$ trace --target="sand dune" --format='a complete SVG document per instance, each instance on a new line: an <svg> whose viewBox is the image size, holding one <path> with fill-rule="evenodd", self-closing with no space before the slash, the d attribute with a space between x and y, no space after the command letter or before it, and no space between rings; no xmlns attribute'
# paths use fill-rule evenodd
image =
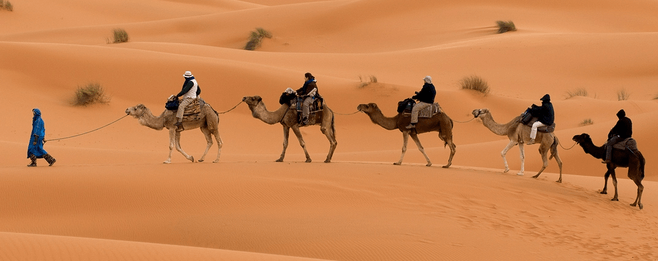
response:
<svg viewBox="0 0 658 261"><path fill-rule="evenodd" d="M332 260L656 260L657 175L652 160L658 157L656 133L658 82L655 46L658 41L658 4L652 1L496 1L296 0L258 1L212 0L180 1L51 1L12 1L14 12L0 11L0 84L7 112L0 117L0 260L304 260L309 259ZM123 118L126 108L142 103L159 116L166 98L180 90L185 70L193 71L202 89L202 97L220 113L219 131L224 142L219 163L191 163L174 150L172 164L161 164L168 154L168 133L143 127L132 117ZM300 129L313 162L308 165L297 139L292 134L284 163L274 163L282 151L282 128L253 118L242 97L260 95L269 110L279 109L278 97L287 88L300 88L305 71L316 75L320 92L334 113L338 145L332 164L322 164L330 145L317 126ZM354 114L359 103L377 103L387 117L395 116L397 103L420 89L424 75L431 75L437 88L437 101L454 122L453 133L457 151L450 169L442 169L450 153L435 133L419 135L433 166L426 168L424 158L411 141L402 166L391 165L401 157L402 135L373 124L363 112ZM546 93L552 95L565 182L556 184L559 170L554 160L538 180L530 178L542 167L536 146L525 146L525 176L516 176L521 164L518 147L507 154L511 171L504 174L500 152L509 141L492 133L470 114L474 109L488 108L498 123L507 123ZM620 108L633 120L634 136L647 162L642 211L628 205L635 200L636 186L619 167L619 202L612 202L612 181L607 195L600 195L606 167L570 140L576 134L589 133L597 146L603 144ZM46 149L58 159L52 168L40 160L38 168L26 168L25 151L31 128L31 108L41 108L47 131ZM111 101L79 108L71 105L76 88L91 83L101 83ZM181 133L184 150L199 159L207 144L199 130ZM242 51L250 32L259 26L274 34L255 51ZM459 81L473 74L487 81L491 90L488 95L460 89ZM125 28L131 38L128 43L108 44L114 28ZM513 20L519 31L496 35L496 20ZM106 128L73 138L68 138L119 120ZM587 96L569 97L577 90L587 90ZM631 96L626 100L617 100L622 91ZM215 146L206 157L215 158Z"/></svg>

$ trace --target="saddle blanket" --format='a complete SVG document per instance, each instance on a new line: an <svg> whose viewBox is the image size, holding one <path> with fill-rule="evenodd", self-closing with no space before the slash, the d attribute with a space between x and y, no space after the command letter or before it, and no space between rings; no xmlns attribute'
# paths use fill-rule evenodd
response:
<svg viewBox="0 0 658 261"><path fill-rule="evenodd" d="M433 103L433 105L425 108L419 111L419 118L430 118L434 116L435 114L443 112L439 104L437 103ZM408 117L412 114L411 113L406 111L402 113L404 116Z"/></svg>
<svg viewBox="0 0 658 261"><path fill-rule="evenodd" d="M632 149L630 150L636 151L637 149L637 144L635 140L631 137L630 137L614 144L613 147L615 149L625 150L627 148Z"/></svg>

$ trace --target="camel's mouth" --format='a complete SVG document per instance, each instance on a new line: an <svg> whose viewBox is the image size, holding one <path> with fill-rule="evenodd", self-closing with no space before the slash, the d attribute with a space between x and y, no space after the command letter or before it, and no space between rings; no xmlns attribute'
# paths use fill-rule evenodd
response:
<svg viewBox="0 0 658 261"><path fill-rule="evenodd" d="M480 114L481 113L480 110L474 110L472 113L475 118L477 118Z"/></svg>

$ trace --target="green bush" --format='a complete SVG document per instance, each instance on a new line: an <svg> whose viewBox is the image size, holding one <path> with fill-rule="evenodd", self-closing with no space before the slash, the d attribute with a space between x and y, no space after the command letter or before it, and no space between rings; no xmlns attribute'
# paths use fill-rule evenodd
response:
<svg viewBox="0 0 658 261"><path fill-rule="evenodd" d="M585 97L589 95L588 94L587 90L583 88L579 88L574 91L568 91L567 94L567 98L565 99L569 99L574 97L579 96Z"/></svg>
<svg viewBox="0 0 658 261"><path fill-rule="evenodd" d="M514 21L498 21L496 22L499 28L498 31L499 34L504 33L510 31L516 31L516 28L513 22Z"/></svg>
<svg viewBox="0 0 658 261"><path fill-rule="evenodd" d="M272 34L262 28L256 28L256 31L252 31L250 34L249 40L245 46L244 50L254 50L258 47L260 47L263 38L272 38Z"/></svg>
<svg viewBox="0 0 658 261"><path fill-rule="evenodd" d="M124 29L118 28L113 30L113 43L119 43L128 42L129 38L128 34L127 33Z"/></svg>
<svg viewBox="0 0 658 261"><path fill-rule="evenodd" d="M461 89L472 90L485 94L485 95L489 93L490 90L486 81L479 77L474 75L474 76L465 77L460 81Z"/></svg>
<svg viewBox="0 0 658 261"><path fill-rule="evenodd" d="M104 90L99 83L90 83L82 87L78 87L75 93L74 105L79 106L86 106L95 103L109 103L110 98L106 96Z"/></svg>

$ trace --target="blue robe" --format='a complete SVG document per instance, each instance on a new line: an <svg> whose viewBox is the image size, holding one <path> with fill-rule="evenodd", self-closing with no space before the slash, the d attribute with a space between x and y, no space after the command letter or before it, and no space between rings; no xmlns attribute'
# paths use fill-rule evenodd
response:
<svg viewBox="0 0 658 261"><path fill-rule="evenodd" d="M43 148L44 143L43 142L45 135L45 129L44 122L41 117L41 113L38 108L33 109L34 114L32 126L32 130L28 147L27 155L28 159L32 153L34 155L38 158L43 158L47 153ZM36 145L34 144L36 141Z"/></svg>

